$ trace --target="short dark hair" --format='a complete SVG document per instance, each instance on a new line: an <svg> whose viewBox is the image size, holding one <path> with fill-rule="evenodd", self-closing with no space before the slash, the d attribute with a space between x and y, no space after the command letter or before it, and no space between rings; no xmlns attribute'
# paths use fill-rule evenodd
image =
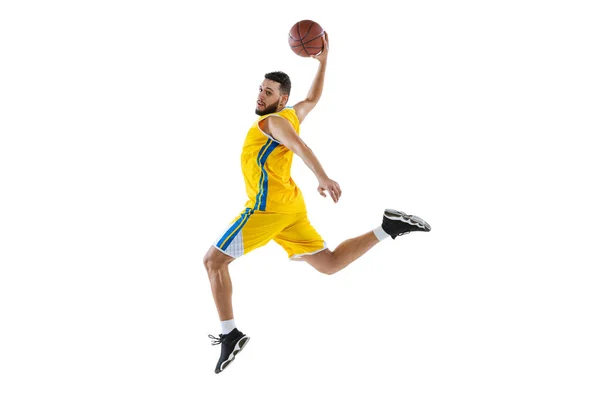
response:
<svg viewBox="0 0 600 400"><path fill-rule="evenodd" d="M291 81L289 76L285 73L280 71L275 71L277 72L272 72L265 74L265 79L267 79L280 83L280 92L284 95L289 95L291 90Z"/></svg>

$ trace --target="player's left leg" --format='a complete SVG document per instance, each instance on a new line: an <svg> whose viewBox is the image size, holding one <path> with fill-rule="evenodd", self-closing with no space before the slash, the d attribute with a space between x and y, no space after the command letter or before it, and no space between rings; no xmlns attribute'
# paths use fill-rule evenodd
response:
<svg viewBox="0 0 600 400"><path fill-rule="evenodd" d="M430 225L422 219L413 215L408 215L400 211L388 209L384 212L382 224L374 230L357 237L349 239L343 242L336 248L332 251L326 248L321 251L310 253L296 253L290 258L305 261L320 272L327 274L332 274L341 270L363 255L381 241L389 237L395 238L402 235L415 231L420 231L427 232L431 230ZM293 228L296 236L301 235L307 237L311 237L315 236L320 238L312 226L304 224L299 224ZM288 241L281 244L285 247L295 247L294 241ZM284 238L294 237L290 233L283 231ZM304 231L301 233L297 232L300 230Z"/></svg>

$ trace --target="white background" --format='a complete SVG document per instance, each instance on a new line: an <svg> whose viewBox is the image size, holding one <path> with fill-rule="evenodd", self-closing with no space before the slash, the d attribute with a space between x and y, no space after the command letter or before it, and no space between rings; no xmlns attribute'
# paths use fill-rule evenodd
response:
<svg viewBox="0 0 600 400"><path fill-rule="evenodd" d="M0 7L0 399L339 399L343 398L456 399L599 399L600 338L598 147L600 93L599 18L590 1L491 1L345 2L289 1L281 2L97 1L3 1ZM243 207L245 196L239 161L242 142L253 119L257 89L266 71L285 70L292 78L291 104L303 99L318 63L295 55L287 46L287 32L298 19L315 19L329 32L331 48L322 101L302 126L302 136L344 191L338 205L317 195L315 178L299 158L294 161L293 175L305 194L311 221L331 247L378 226L384 208L395 208L424 217L434 230L385 241L341 273L325 277L303 263L289 262L284 251L272 243L231 264L237 326L253 340L224 374L212 373L220 352L206 336L221 331L201 258L217 236Z"/></svg>

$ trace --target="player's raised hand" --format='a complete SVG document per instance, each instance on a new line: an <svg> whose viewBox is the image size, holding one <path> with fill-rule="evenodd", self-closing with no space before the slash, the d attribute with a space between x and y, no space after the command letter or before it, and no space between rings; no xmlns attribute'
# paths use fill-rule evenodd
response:
<svg viewBox="0 0 600 400"><path fill-rule="evenodd" d="M315 55L311 55L311 57L316 59L320 61L323 61L327 59L329 48L329 44L328 35L326 31L324 31L324 35L321 38L323 42L323 45L322 50L319 54Z"/></svg>
<svg viewBox="0 0 600 400"><path fill-rule="evenodd" d="M327 197L326 192L328 192L334 202L337 203L341 196L342 192L340 187L338 183L328 178L325 178L319 181L318 191L323 197Z"/></svg>

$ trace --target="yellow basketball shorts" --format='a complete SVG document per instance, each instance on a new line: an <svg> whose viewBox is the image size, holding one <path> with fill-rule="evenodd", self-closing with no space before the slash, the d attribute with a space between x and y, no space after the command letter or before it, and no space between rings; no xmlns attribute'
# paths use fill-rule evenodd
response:
<svg viewBox="0 0 600 400"><path fill-rule="evenodd" d="M310 223L306 212L290 214L267 212L247 208L244 212L233 220L227 229L214 244L217 249L230 256L237 258L255 249L265 245L272 240L279 244L287 253L290 260L306 255L314 254L327 248L326 243Z"/></svg>

